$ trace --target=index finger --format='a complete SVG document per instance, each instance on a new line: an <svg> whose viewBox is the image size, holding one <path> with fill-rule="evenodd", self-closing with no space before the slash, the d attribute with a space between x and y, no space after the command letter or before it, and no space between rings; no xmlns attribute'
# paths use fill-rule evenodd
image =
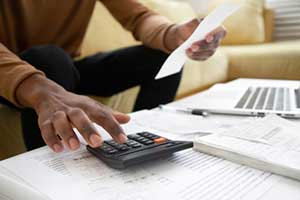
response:
<svg viewBox="0 0 300 200"><path fill-rule="evenodd" d="M127 138L127 137L119 123L115 118L109 111L100 109L98 110L93 111L95 112L90 113L91 119L95 122L103 127L113 138L113 139L119 143L123 143L126 142Z"/></svg>
<svg viewBox="0 0 300 200"><path fill-rule="evenodd" d="M89 145L93 147L97 147L101 146L102 142L102 139L98 131L84 111L80 109L73 109L68 112L68 116L73 125L81 134L84 138L89 144Z"/></svg>

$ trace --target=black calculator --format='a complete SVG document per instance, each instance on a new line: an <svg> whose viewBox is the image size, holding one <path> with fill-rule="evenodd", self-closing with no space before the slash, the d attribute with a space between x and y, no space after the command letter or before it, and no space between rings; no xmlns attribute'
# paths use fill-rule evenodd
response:
<svg viewBox="0 0 300 200"><path fill-rule="evenodd" d="M186 141L175 141L167 139L158 135L147 132L143 132L139 133L133 134L127 136L128 138L127 142L123 144L119 144L113 140L105 141L104 142L101 147L93 148L88 145L86 149L109 166L113 168L120 169L143 162L168 156L175 152L193 147L193 143Z"/></svg>

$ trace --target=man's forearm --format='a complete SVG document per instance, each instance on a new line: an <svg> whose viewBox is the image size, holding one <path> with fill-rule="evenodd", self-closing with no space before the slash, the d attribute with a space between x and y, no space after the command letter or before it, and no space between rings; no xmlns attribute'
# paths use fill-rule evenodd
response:
<svg viewBox="0 0 300 200"><path fill-rule="evenodd" d="M180 45L176 35L176 26L178 25L172 25L167 31L164 38L164 45L168 51L172 52L173 51Z"/></svg>

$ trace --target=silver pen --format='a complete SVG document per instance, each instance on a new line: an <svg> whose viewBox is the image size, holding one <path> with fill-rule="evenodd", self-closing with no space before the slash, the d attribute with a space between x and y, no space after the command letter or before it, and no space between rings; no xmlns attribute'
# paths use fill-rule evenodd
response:
<svg viewBox="0 0 300 200"><path fill-rule="evenodd" d="M166 110L178 112L189 114L195 115L199 115L205 117L206 117L210 114L207 111L200 109L183 108L179 108L170 106L163 105L159 105L159 108L162 110Z"/></svg>

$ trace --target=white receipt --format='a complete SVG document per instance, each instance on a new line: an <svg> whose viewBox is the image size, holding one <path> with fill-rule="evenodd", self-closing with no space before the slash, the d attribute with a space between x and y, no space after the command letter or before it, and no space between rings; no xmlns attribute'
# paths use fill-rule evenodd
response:
<svg viewBox="0 0 300 200"><path fill-rule="evenodd" d="M155 78L155 79L159 79L170 75L179 72L184 64L187 58L185 51L195 42L201 40L205 39L206 35L208 34L218 27L222 24L224 20L240 8L240 4L234 3L225 3L227 4L223 4L217 8L206 17L199 25L191 36L179 47L170 55L163 65L159 72Z"/></svg>

